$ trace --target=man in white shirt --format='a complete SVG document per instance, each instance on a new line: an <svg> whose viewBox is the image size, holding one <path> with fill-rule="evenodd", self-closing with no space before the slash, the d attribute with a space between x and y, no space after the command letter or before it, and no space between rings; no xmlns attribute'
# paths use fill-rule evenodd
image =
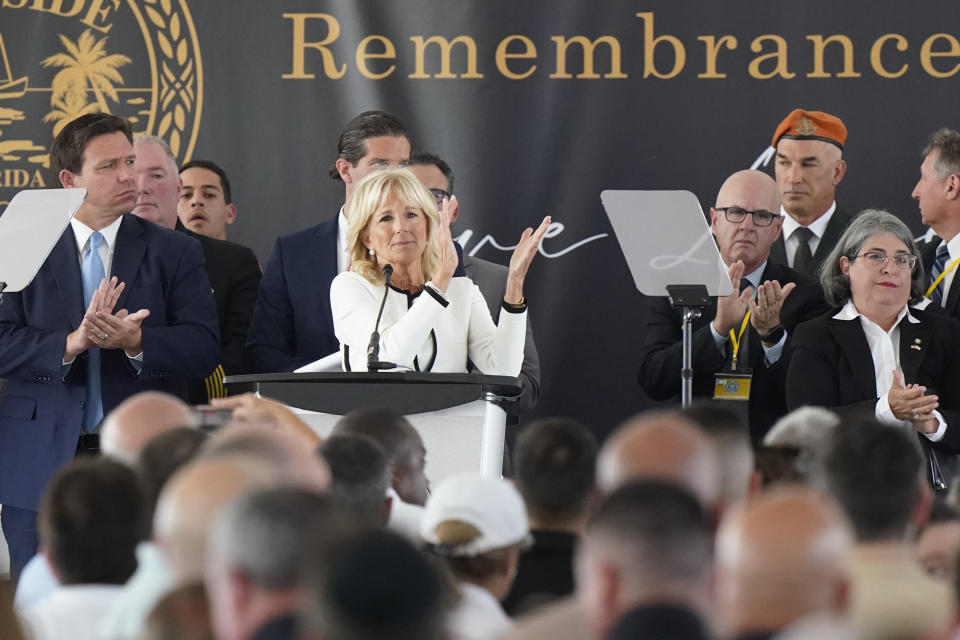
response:
<svg viewBox="0 0 960 640"><path fill-rule="evenodd" d="M941 307L954 317L960 317L960 288L952 286L955 279L956 263L960 256L960 133L944 127L933 134L923 152L924 158L921 168L921 176L911 196L918 201L923 223L931 227L936 234L931 240L920 245L919 249L925 272L928 276L927 295L933 305Z"/></svg>
<svg viewBox="0 0 960 640"><path fill-rule="evenodd" d="M842 156L848 130L840 119L824 112L795 109L777 127L771 143L776 150L775 174L781 197L781 212L784 216L781 233L770 250L770 260L815 278L821 263L836 243L852 216L836 207L835 190L845 174L846 164Z"/></svg>
<svg viewBox="0 0 960 640"><path fill-rule="evenodd" d="M35 640L70 637L80 639L95 638L100 621L119 593L122 585L135 570L137 563L134 553L136 546L148 533L146 505L136 474L124 464L107 459L86 458L73 461L54 477L45 495L40 516L40 529L43 551L61 584L49 596L19 612L27 636Z"/></svg>

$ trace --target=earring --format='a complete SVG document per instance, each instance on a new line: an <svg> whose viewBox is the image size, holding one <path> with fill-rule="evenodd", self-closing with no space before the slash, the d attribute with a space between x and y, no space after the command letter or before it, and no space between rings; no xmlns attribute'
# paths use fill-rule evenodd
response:
<svg viewBox="0 0 960 640"><path fill-rule="evenodd" d="M374 253L373 249L368 249L368 252L371 257L371 258L375 258L375 251Z"/></svg>

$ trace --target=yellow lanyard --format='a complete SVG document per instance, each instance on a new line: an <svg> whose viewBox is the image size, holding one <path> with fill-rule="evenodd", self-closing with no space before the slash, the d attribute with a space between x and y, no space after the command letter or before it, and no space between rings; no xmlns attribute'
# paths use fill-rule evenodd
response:
<svg viewBox="0 0 960 640"><path fill-rule="evenodd" d="M744 316L738 335L734 333L733 328L729 332L729 336L732 346L732 370L736 370L737 368L738 355L744 334L748 326L751 313L749 309Z"/></svg>
<svg viewBox="0 0 960 640"><path fill-rule="evenodd" d="M960 257L953 260L949 266L933 281L925 293L925 297L929 298L932 293L950 271L955 268L960 261Z"/></svg>

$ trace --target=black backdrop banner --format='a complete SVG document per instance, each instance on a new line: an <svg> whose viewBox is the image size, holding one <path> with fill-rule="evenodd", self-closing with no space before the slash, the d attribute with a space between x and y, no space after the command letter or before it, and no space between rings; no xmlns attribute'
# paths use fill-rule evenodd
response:
<svg viewBox="0 0 960 640"><path fill-rule="evenodd" d="M631 413L652 405L635 385L646 311L599 202L603 189L690 189L707 208L725 176L754 164L772 172L768 142L777 123L796 106L840 115L850 130L845 152L849 168L837 194L843 208L887 207L921 233L917 206L911 199L926 136L941 126L959 127L960 5L955 0L781 3L748 1L634 0L527 2L488 0L375 2L371 0L0 0L0 209L19 189L56 186L45 159L53 136L65 122L82 113L101 110L129 117L136 130L168 139L179 160L212 159L226 168L240 214L229 239L252 246L264 263L276 237L333 217L344 191L327 177L341 127L358 112L379 107L402 117L412 132L414 147L438 153L453 166L462 213L454 232L468 252L504 264L522 229L549 213L555 221L531 270L526 291L543 366L539 415L566 414L583 420L602 435Z"/></svg>

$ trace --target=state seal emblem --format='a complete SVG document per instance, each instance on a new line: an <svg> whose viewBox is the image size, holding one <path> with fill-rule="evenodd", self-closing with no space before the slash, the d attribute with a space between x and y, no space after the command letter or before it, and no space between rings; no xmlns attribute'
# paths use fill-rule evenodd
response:
<svg viewBox="0 0 960 640"><path fill-rule="evenodd" d="M50 173L48 155L53 139L66 123L85 113L110 112L130 121L135 134L150 134L166 139L180 163L190 160L199 128L203 102L203 68L196 30L186 0L2 0L0 7L0 213L15 193L24 188L52 188L60 185Z"/></svg>

